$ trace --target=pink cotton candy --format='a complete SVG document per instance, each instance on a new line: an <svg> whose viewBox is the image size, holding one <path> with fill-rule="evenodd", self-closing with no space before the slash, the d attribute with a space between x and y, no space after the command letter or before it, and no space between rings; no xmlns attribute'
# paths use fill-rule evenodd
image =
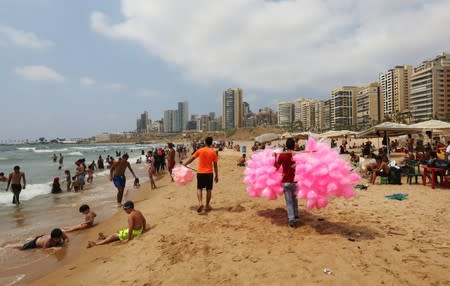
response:
<svg viewBox="0 0 450 286"><path fill-rule="evenodd" d="M244 172L244 182L247 186L247 191L249 196L256 197L263 196L270 200L274 200L279 196L283 195L283 190L281 185L282 175L281 167L278 171L274 166L275 162L274 150L269 148L253 153L249 161L248 159L246 168Z"/></svg>
<svg viewBox="0 0 450 286"><path fill-rule="evenodd" d="M193 180L194 175L194 171L182 165L173 168L172 173L173 178L175 182L179 185L185 185L189 183Z"/></svg>
<svg viewBox="0 0 450 286"><path fill-rule="evenodd" d="M298 192L298 199L307 199L307 209L310 210L314 207L318 209L323 208L327 206L331 197L338 197L342 196L347 199L354 196L353 186L359 182L360 176L356 173L351 172L351 167L348 162L341 157L337 151L331 149L327 143L320 142L310 136L305 148L305 152L296 154L293 158L296 163L295 178L297 180Z"/></svg>

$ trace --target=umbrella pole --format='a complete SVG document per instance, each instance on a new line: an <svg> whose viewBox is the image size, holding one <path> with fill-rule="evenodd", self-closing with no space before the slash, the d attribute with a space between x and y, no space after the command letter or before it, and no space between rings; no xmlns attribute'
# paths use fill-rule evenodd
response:
<svg viewBox="0 0 450 286"><path fill-rule="evenodd" d="M387 146L386 144L387 150L387 155L389 162L390 160L390 154L389 141L389 137L387 136L387 132L385 129L385 134L386 142Z"/></svg>

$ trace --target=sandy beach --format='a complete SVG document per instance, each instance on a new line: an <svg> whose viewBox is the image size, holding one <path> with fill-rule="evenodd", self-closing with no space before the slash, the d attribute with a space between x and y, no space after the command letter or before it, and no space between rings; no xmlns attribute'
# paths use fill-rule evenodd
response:
<svg viewBox="0 0 450 286"><path fill-rule="evenodd" d="M68 247L76 247L77 254L50 273L34 281L32 285L127 285L360 285L450 285L449 263L450 249L450 216L448 208L450 201L450 191L419 184L407 185L404 177L402 185L370 185L368 190L362 190L351 200L337 199L331 202L328 207L319 211L305 212L305 201L300 202L300 225L297 229L288 228L283 197L271 202L263 198L249 198L242 183L244 167L236 167L236 161L242 153L227 149L220 153L219 172L220 182L214 186L212 204L213 210L205 215L198 215L196 211L195 181L184 187L178 186L166 175L157 182L158 190L151 191L146 183L135 196L136 209L141 210L146 217L150 228L148 232L126 244L118 243L86 249L87 240L96 240L98 231L108 234L126 227L126 213L121 211L86 232L69 235L76 240L86 239L86 243L81 242ZM385 195L400 192L409 194L408 200L400 201L386 199Z"/></svg>

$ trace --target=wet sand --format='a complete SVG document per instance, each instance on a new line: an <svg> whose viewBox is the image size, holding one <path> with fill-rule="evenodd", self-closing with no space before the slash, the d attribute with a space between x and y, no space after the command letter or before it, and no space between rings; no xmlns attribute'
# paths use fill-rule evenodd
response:
<svg viewBox="0 0 450 286"><path fill-rule="evenodd" d="M273 201L249 198L242 182L244 168L235 166L240 153L228 149L220 153L219 173L220 181L214 188L212 204L213 210L205 215L197 215L196 210L195 182L183 187L171 183L167 175L159 181L157 190L140 192L135 196L136 208L143 212L151 228L148 232L126 244L118 242L89 249L83 247L77 248L77 256L45 276L34 281L32 285L146 285L372 285L450 285L449 265L450 247L450 217L448 207L450 203L450 190L423 186L419 184L407 185L405 177L400 185L372 185L366 190L359 191L356 197L351 200L337 199L332 201L326 209L304 212L305 201L301 201L300 226L295 229L288 228L283 197ZM126 226L126 213L122 211L86 232L79 239L95 240L98 232L109 234ZM400 192L409 194L408 199L403 201L389 200L384 195ZM324 273L326 267L330 274Z"/></svg>
<svg viewBox="0 0 450 286"><path fill-rule="evenodd" d="M99 223L106 220L118 211L116 204L116 190L106 175L94 178L94 184L86 184L84 191L76 192L64 192L60 194L51 194L37 197L23 202L21 207L9 206L4 206L1 211L3 219L0 230L3 234L0 240L0 246L11 243L22 243L42 234L48 234L53 228L74 225L83 221L85 217L77 211L81 204L86 203L90 205L91 209L97 213L96 224L92 229L96 229ZM7 285L18 279L23 286L30 281L46 274L69 261L78 255L80 246L85 244L87 237L84 231L69 233L70 242L68 246L58 251L37 249L25 251L20 251L13 249L0 249L0 285ZM142 182L147 181L146 174L147 164L133 165L134 170ZM132 188L132 182L127 182L127 198L142 190ZM128 178L133 177L127 172ZM65 190L65 184L61 187Z"/></svg>

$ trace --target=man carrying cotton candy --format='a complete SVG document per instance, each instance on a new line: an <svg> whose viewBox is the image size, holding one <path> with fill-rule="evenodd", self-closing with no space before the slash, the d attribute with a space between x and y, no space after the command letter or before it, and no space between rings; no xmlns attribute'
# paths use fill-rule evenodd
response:
<svg viewBox="0 0 450 286"><path fill-rule="evenodd" d="M283 167L282 182L288 217L288 223L289 227L295 228L297 226L298 212L297 185L294 179L295 177L295 163L293 159L293 153L295 146L295 140L289 137L286 141L286 151L277 155L275 162L275 166L278 170L281 165Z"/></svg>

